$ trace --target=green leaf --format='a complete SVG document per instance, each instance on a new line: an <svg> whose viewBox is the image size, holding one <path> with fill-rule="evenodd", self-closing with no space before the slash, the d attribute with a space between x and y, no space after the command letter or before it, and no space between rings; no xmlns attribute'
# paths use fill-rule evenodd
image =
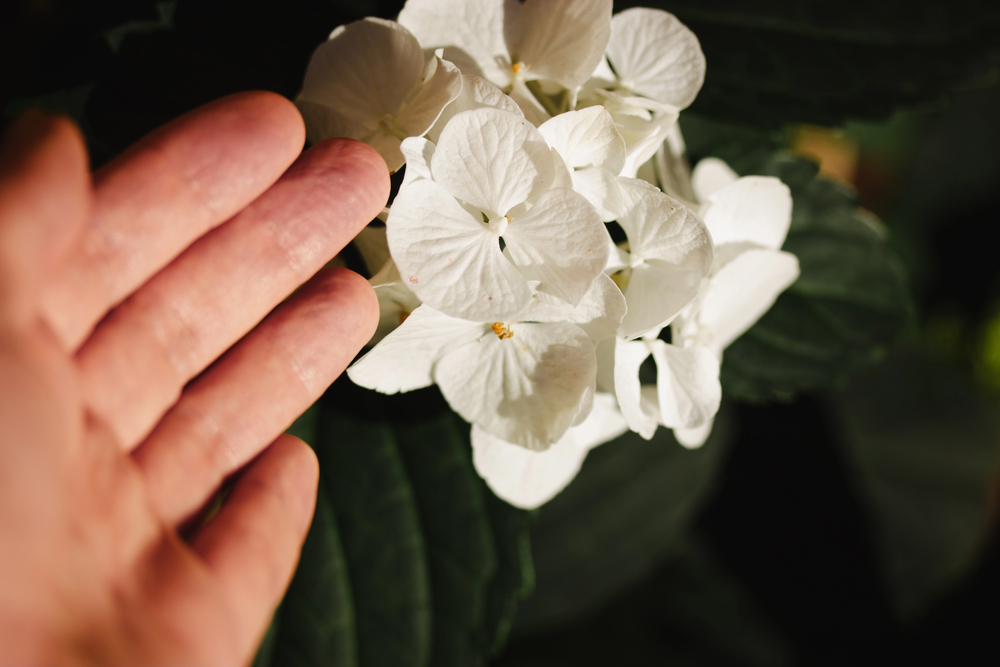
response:
<svg viewBox="0 0 1000 667"><path fill-rule="evenodd" d="M426 537L433 593L434 627L431 663L436 666L469 667L483 663L483 629L487 588L496 568L495 546L484 500L484 488L471 463L468 425L449 412L433 420L397 428L400 448L412 480Z"/></svg>
<svg viewBox="0 0 1000 667"><path fill-rule="evenodd" d="M333 510L325 490L321 487L318 496L314 519L304 544L299 565L282 605L277 625L277 633L269 664L284 667L307 667L315 665L336 665L340 667L352 667L358 664L357 647L357 630L355 624L354 609L345 556L338 534Z"/></svg>
<svg viewBox="0 0 1000 667"><path fill-rule="evenodd" d="M298 571L282 607L274 649L262 645L257 664L398 666L481 665L505 643L519 599L532 589L528 514L496 499L472 466L469 425L449 410L436 389L390 398L354 386L345 380L336 383L320 402L293 424L287 431L313 443L321 465L320 499Z"/></svg>
<svg viewBox="0 0 1000 667"><path fill-rule="evenodd" d="M928 360L910 349L894 353L884 364L859 374L833 402L834 413L840 417L842 439L855 484L866 510L892 608L902 620L913 620L951 588L973 564L988 531L987 510L989 490L996 470L1000 427L996 406L978 390L961 370Z"/></svg>
<svg viewBox="0 0 1000 667"><path fill-rule="evenodd" d="M519 607L516 632L534 632L579 618L642 578L683 545L690 522L713 488L721 460L733 432L729 410L724 407L705 446L690 451L677 444L669 430L661 428L650 442L631 432L590 452L578 477L560 494L540 510L532 532L533 555L537 576L535 593Z"/></svg>
<svg viewBox="0 0 1000 667"><path fill-rule="evenodd" d="M514 623L519 601L529 597L534 590L535 578L531 549L530 532L531 521L529 512L514 507L494 495L484 484L486 505L497 549L497 570L489 586L486 607L486 619L484 623L486 646L491 657L497 656L503 649Z"/></svg>
<svg viewBox="0 0 1000 667"><path fill-rule="evenodd" d="M427 665L430 657L432 625L428 554L416 506L416 501L393 431L388 423L363 421L349 416L324 402L319 421L319 435L316 447L326 488L330 496L344 544L354 601L358 632L359 664L368 667L391 665L419 667Z"/></svg>
<svg viewBox="0 0 1000 667"><path fill-rule="evenodd" d="M757 402L789 400L799 392L842 386L855 369L879 359L912 323L913 308L903 267L886 244L886 233L876 218L858 207L856 194L844 186L816 176L817 170L812 162L781 152L748 172L779 177L791 188L793 199L792 224L783 249L799 257L801 277L780 296L772 308L748 331L725 350L721 379L727 395L741 400Z"/></svg>
<svg viewBox="0 0 1000 667"><path fill-rule="evenodd" d="M875 3L864 0L840 0L835 3L818 0L632 0L615 2L616 11L629 6L658 6L673 13L697 35L708 62L705 83L690 111L700 115L745 124L774 127L786 122L839 125L849 118L885 119L898 107L945 101L955 91L994 84L1000 74L1000 5L990 0L885 0Z"/></svg>

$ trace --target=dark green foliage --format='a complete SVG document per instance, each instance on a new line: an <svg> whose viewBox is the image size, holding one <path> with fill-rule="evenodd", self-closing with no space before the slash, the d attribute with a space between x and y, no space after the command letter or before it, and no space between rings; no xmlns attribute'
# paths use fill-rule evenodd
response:
<svg viewBox="0 0 1000 667"><path fill-rule="evenodd" d="M452 414L445 413L434 420L397 430L398 442L413 483L427 542L434 613L431 664L452 667L462 667L483 664L485 640L483 636L487 590L496 570L496 548L483 497L486 490L472 466L468 436L469 426Z"/></svg>
<svg viewBox="0 0 1000 667"><path fill-rule="evenodd" d="M616 11L629 6L657 6L676 14L699 38L708 64L705 84L690 110L696 114L739 123L778 128L783 122L803 122L828 126L841 124L848 118L885 119L898 107L943 102L950 94L970 87L990 85L1000 79L1000 5L992 0L837 0L631 0L615 3Z"/></svg>
<svg viewBox="0 0 1000 667"><path fill-rule="evenodd" d="M432 626L431 589L427 550L412 486L405 470L393 430L387 423L362 422L335 410L322 410L316 447L344 541L349 571L355 598L359 643L360 665L426 665L430 654Z"/></svg>
<svg viewBox="0 0 1000 667"><path fill-rule="evenodd" d="M522 632L535 631L581 617L648 574L683 544L690 523L713 488L717 471L733 431L728 412L722 411L707 443L697 450L681 448L668 429L660 428L650 442L631 432L592 451L574 483L540 510L538 520L531 531L537 581L535 593L518 609L518 627Z"/></svg>
<svg viewBox="0 0 1000 667"><path fill-rule="evenodd" d="M318 495L315 516L303 548L299 565L278 616L278 628L271 652L271 665L283 667L309 667L315 665L336 665L340 667L354 667L358 663L354 605L345 556L337 531L334 514L325 490L321 489Z"/></svg>
<svg viewBox="0 0 1000 667"><path fill-rule="evenodd" d="M503 667L606 665L624 664L693 667L723 666L758 667L784 667L794 663L794 650L745 585L722 564L709 545L693 535L677 545L673 558L637 585L630 587L594 614L581 621L541 635L529 635L513 643L507 655L498 663Z"/></svg>
<svg viewBox="0 0 1000 667"><path fill-rule="evenodd" d="M319 504L297 573L258 658L258 665L466 666L485 663L505 642L519 599L531 589L532 575L527 513L497 500L472 468L468 424L446 409L438 393L423 391L404 397L384 397L351 385L345 378L334 385L326 397L288 430L314 445L322 468Z"/></svg>
<svg viewBox="0 0 1000 667"><path fill-rule="evenodd" d="M831 403L840 422L845 454L850 462L854 484L865 508L891 606L900 618L908 622L921 614L971 568L983 545L989 495L997 465L1000 424L995 404L979 391L966 373L912 350L901 350L879 366L858 374L845 392Z"/></svg>
<svg viewBox="0 0 1000 667"><path fill-rule="evenodd" d="M791 188L793 200L792 224L783 249L799 257L801 276L759 321L725 351L722 374L723 388L730 397L757 402L791 399L796 393L841 386L855 368L879 359L910 325L913 309L903 268L887 245L883 226L874 216L858 207L856 193L844 186L816 176L816 166L809 161L787 154L779 154L747 170L751 173L777 176Z"/></svg>

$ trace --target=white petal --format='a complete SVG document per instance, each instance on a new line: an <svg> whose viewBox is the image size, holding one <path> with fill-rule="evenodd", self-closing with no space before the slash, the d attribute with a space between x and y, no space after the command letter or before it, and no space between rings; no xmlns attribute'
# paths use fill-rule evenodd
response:
<svg viewBox="0 0 1000 667"><path fill-rule="evenodd" d="M413 33L424 48L431 49L444 48L443 57L458 66L462 73L481 76L502 87L509 85L511 74L511 64L504 33L505 13L511 11L520 12L519 3L502 0L479 0L472 2L465 0L408 0L399 15L398 21Z"/></svg>
<svg viewBox="0 0 1000 667"><path fill-rule="evenodd" d="M661 423L670 428L693 428L703 425L717 413L721 400L721 386L719 380L719 359L709 348L698 346L682 348L658 340L652 342L652 353L657 365L657 386Z"/></svg>
<svg viewBox="0 0 1000 667"><path fill-rule="evenodd" d="M661 10L642 8L633 8L616 14L611 21L611 36L607 48L607 56L623 87L655 100L673 105L679 109L686 108L694 100L704 81L705 59L695 35L674 16Z"/></svg>
<svg viewBox="0 0 1000 667"><path fill-rule="evenodd" d="M679 125L675 123L668 131L666 139L660 146L654 156L647 165L654 166L655 174L654 184L658 185L665 193L677 199L696 212L699 208L698 199L692 185L692 172L688 163L685 143Z"/></svg>
<svg viewBox="0 0 1000 667"><path fill-rule="evenodd" d="M669 322L697 293L712 264L713 246L705 225L686 207L643 181L621 178L620 182L626 211L618 220L628 237L632 270L625 294L629 308L618 334L628 338L639 335L652 328Z"/></svg>
<svg viewBox="0 0 1000 667"><path fill-rule="evenodd" d="M727 243L747 242L778 250L784 242L791 220L792 200L789 188L777 178L757 176L744 177L717 191L708 198L704 219L717 246Z"/></svg>
<svg viewBox="0 0 1000 667"><path fill-rule="evenodd" d="M378 227L369 225L362 229L354 239L354 243L363 259L369 274L374 274L380 271L390 259L385 227Z"/></svg>
<svg viewBox="0 0 1000 667"><path fill-rule="evenodd" d="M452 195L485 213L491 220L505 215L515 206L523 202L533 193L539 194L551 187L553 176L552 156L548 146L536 129L516 114L492 108L482 108L455 115L441 133L431 164L434 180L444 186Z"/></svg>
<svg viewBox="0 0 1000 667"><path fill-rule="evenodd" d="M543 124L552 117L527 87L524 81L518 78L509 92L510 97L515 101L525 118L532 124L537 127Z"/></svg>
<svg viewBox="0 0 1000 667"><path fill-rule="evenodd" d="M602 57L610 35L611 25L612 0L526 0L523 6L522 29L516 56L525 65L527 78L554 80L567 88L577 88L588 79Z"/></svg>
<svg viewBox="0 0 1000 667"><path fill-rule="evenodd" d="M617 126L626 142L627 147L626 158L620 176L635 177L640 167L650 159L669 136L672 129L676 124L678 116L676 112L660 113L654 118L648 121L632 116L616 116Z"/></svg>
<svg viewBox="0 0 1000 667"><path fill-rule="evenodd" d="M514 317L530 304L531 294L525 279L500 250L498 236L477 220L437 183L429 180L420 180L400 191L393 203L387 223L387 238L391 253L407 286L424 302L450 315L480 322L502 320Z"/></svg>
<svg viewBox="0 0 1000 667"><path fill-rule="evenodd" d="M615 351L617 344L617 338L607 338L596 346L596 353L598 365L596 384L596 391L600 393L608 393L613 395L615 392L615 379L614 375L615 361Z"/></svg>
<svg viewBox="0 0 1000 667"><path fill-rule="evenodd" d="M658 425L659 413L655 386L641 387L639 376L639 370L644 360L650 356L649 346L643 341L625 341L619 338L616 342L615 351L614 375L615 391L622 414L631 429L647 440L651 439Z"/></svg>
<svg viewBox="0 0 1000 667"><path fill-rule="evenodd" d="M577 307L566 302L543 294L536 295L537 301L520 317L526 321L555 322L564 321L576 324L586 331L595 344L614 336L626 311L626 304L624 296L614 282L604 273L598 275Z"/></svg>
<svg viewBox="0 0 1000 667"><path fill-rule="evenodd" d="M796 256L788 252L766 249L757 249L744 252L727 264L709 279L708 284L701 296L696 318L699 327L709 329L713 334L713 344L719 352L750 328L773 304L777 297L799 277L799 266Z"/></svg>
<svg viewBox="0 0 1000 667"><path fill-rule="evenodd" d="M488 325L481 328L482 334L472 343L457 346L445 352L435 367L434 378L451 407L468 421L505 440L534 450L543 450L560 439L582 409L589 409L593 396L596 367L594 348L589 338L580 328L568 323L515 323L505 325L511 336L501 339Z"/></svg>
<svg viewBox="0 0 1000 667"><path fill-rule="evenodd" d="M570 428L562 438L545 451L537 452L504 441L476 426L472 427L473 462L477 471L497 496L515 506L526 509L534 509L546 503L568 485L577 474L590 448L618 437L628 429L612 394L599 394L590 416L581 425Z"/></svg>
<svg viewBox="0 0 1000 667"><path fill-rule="evenodd" d="M433 367L439 356L457 342L474 339L481 329L481 325L449 317L427 306L421 306L415 310L397 329L389 334L371 350L351 366L347 371L349 377L358 385L384 393L391 394L409 391L428 386L433 383L432 375Z"/></svg>
<svg viewBox="0 0 1000 667"><path fill-rule="evenodd" d="M437 141L443 128L452 117L462 112L482 108L495 108L524 116L516 102L504 93L496 86L485 79L472 75L463 75L463 81L461 93L442 112L435 124L426 134L427 138L433 141Z"/></svg>
<svg viewBox="0 0 1000 667"><path fill-rule="evenodd" d="M599 167L574 170L571 175L571 182L574 190L585 197L597 210L603 222L609 222L616 219L622 213L623 205L621 193L615 176L609 170Z"/></svg>
<svg viewBox="0 0 1000 667"><path fill-rule="evenodd" d="M414 89L397 114L395 124L396 128L406 136L420 136L427 132L435 123L445 108L460 95L463 83L461 74L456 66L433 55L429 60L420 84Z"/></svg>
<svg viewBox="0 0 1000 667"><path fill-rule="evenodd" d="M380 315L379 323L375 333L368 344L375 345L400 326L421 304L418 298L401 282L389 282L374 285L374 290L379 303Z"/></svg>
<svg viewBox="0 0 1000 667"><path fill-rule="evenodd" d="M598 275L602 273L608 258L607 230L593 206L580 195L568 189L553 189L543 195L527 213L511 221L503 235L508 255L526 279L542 281L538 290L577 305Z"/></svg>
<svg viewBox="0 0 1000 667"><path fill-rule="evenodd" d="M567 167L560 154L552 147L550 150L552 156L554 173L552 188L559 188L574 189L574 182L571 174L571 170Z"/></svg>
<svg viewBox="0 0 1000 667"><path fill-rule="evenodd" d="M585 109L563 113L549 120L539 127L539 131L550 145L558 151L570 168L579 169L590 167L603 167L617 176L623 166L625 157L625 143L615 125L614 119L606 109L600 106L594 106Z"/></svg>
<svg viewBox="0 0 1000 667"><path fill-rule="evenodd" d="M694 169L691 178L693 191L700 203L709 199L713 194L737 181L739 177L722 159L710 157L700 160Z"/></svg>
<svg viewBox="0 0 1000 667"><path fill-rule="evenodd" d="M688 449L695 449L700 447L705 443L711 432L714 423L714 419L710 419L704 425L691 429L674 429L674 436L681 445Z"/></svg>
<svg viewBox="0 0 1000 667"><path fill-rule="evenodd" d="M415 37L395 22L370 18L347 25L334 32L331 39L318 47L309 63L299 100L310 103L303 110L309 140L315 142L334 136L345 136L368 142L383 155L392 170L399 169L398 138L378 129L386 118L392 121L415 86L419 85L424 68L424 53ZM313 105L326 108L325 115Z"/></svg>
<svg viewBox="0 0 1000 667"><path fill-rule="evenodd" d="M415 181L427 179L431 179L430 162L435 150L435 144L422 137L409 137L400 143L400 149L405 159L406 168L400 190L402 190Z"/></svg>

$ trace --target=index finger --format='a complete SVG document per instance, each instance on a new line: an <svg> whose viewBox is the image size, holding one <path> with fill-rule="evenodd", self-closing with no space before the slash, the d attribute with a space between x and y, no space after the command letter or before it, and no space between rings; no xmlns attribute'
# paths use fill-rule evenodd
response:
<svg viewBox="0 0 1000 667"><path fill-rule="evenodd" d="M287 99L266 91L236 94L196 109L147 136L95 175L94 211L80 241L46 290L42 308L50 325L67 347L75 350L104 314L167 264L204 233L235 215L272 185L300 153L304 144L304 125L296 108Z"/></svg>

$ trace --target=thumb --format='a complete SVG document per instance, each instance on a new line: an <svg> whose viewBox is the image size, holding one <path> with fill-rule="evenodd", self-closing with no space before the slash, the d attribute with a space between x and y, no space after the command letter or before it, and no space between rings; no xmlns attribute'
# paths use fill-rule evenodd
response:
<svg viewBox="0 0 1000 667"><path fill-rule="evenodd" d="M69 119L28 111L12 123L0 145L0 325L21 326L34 317L38 291L43 277L65 253L86 220L90 208L91 190L86 150L78 129Z"/></svg>

